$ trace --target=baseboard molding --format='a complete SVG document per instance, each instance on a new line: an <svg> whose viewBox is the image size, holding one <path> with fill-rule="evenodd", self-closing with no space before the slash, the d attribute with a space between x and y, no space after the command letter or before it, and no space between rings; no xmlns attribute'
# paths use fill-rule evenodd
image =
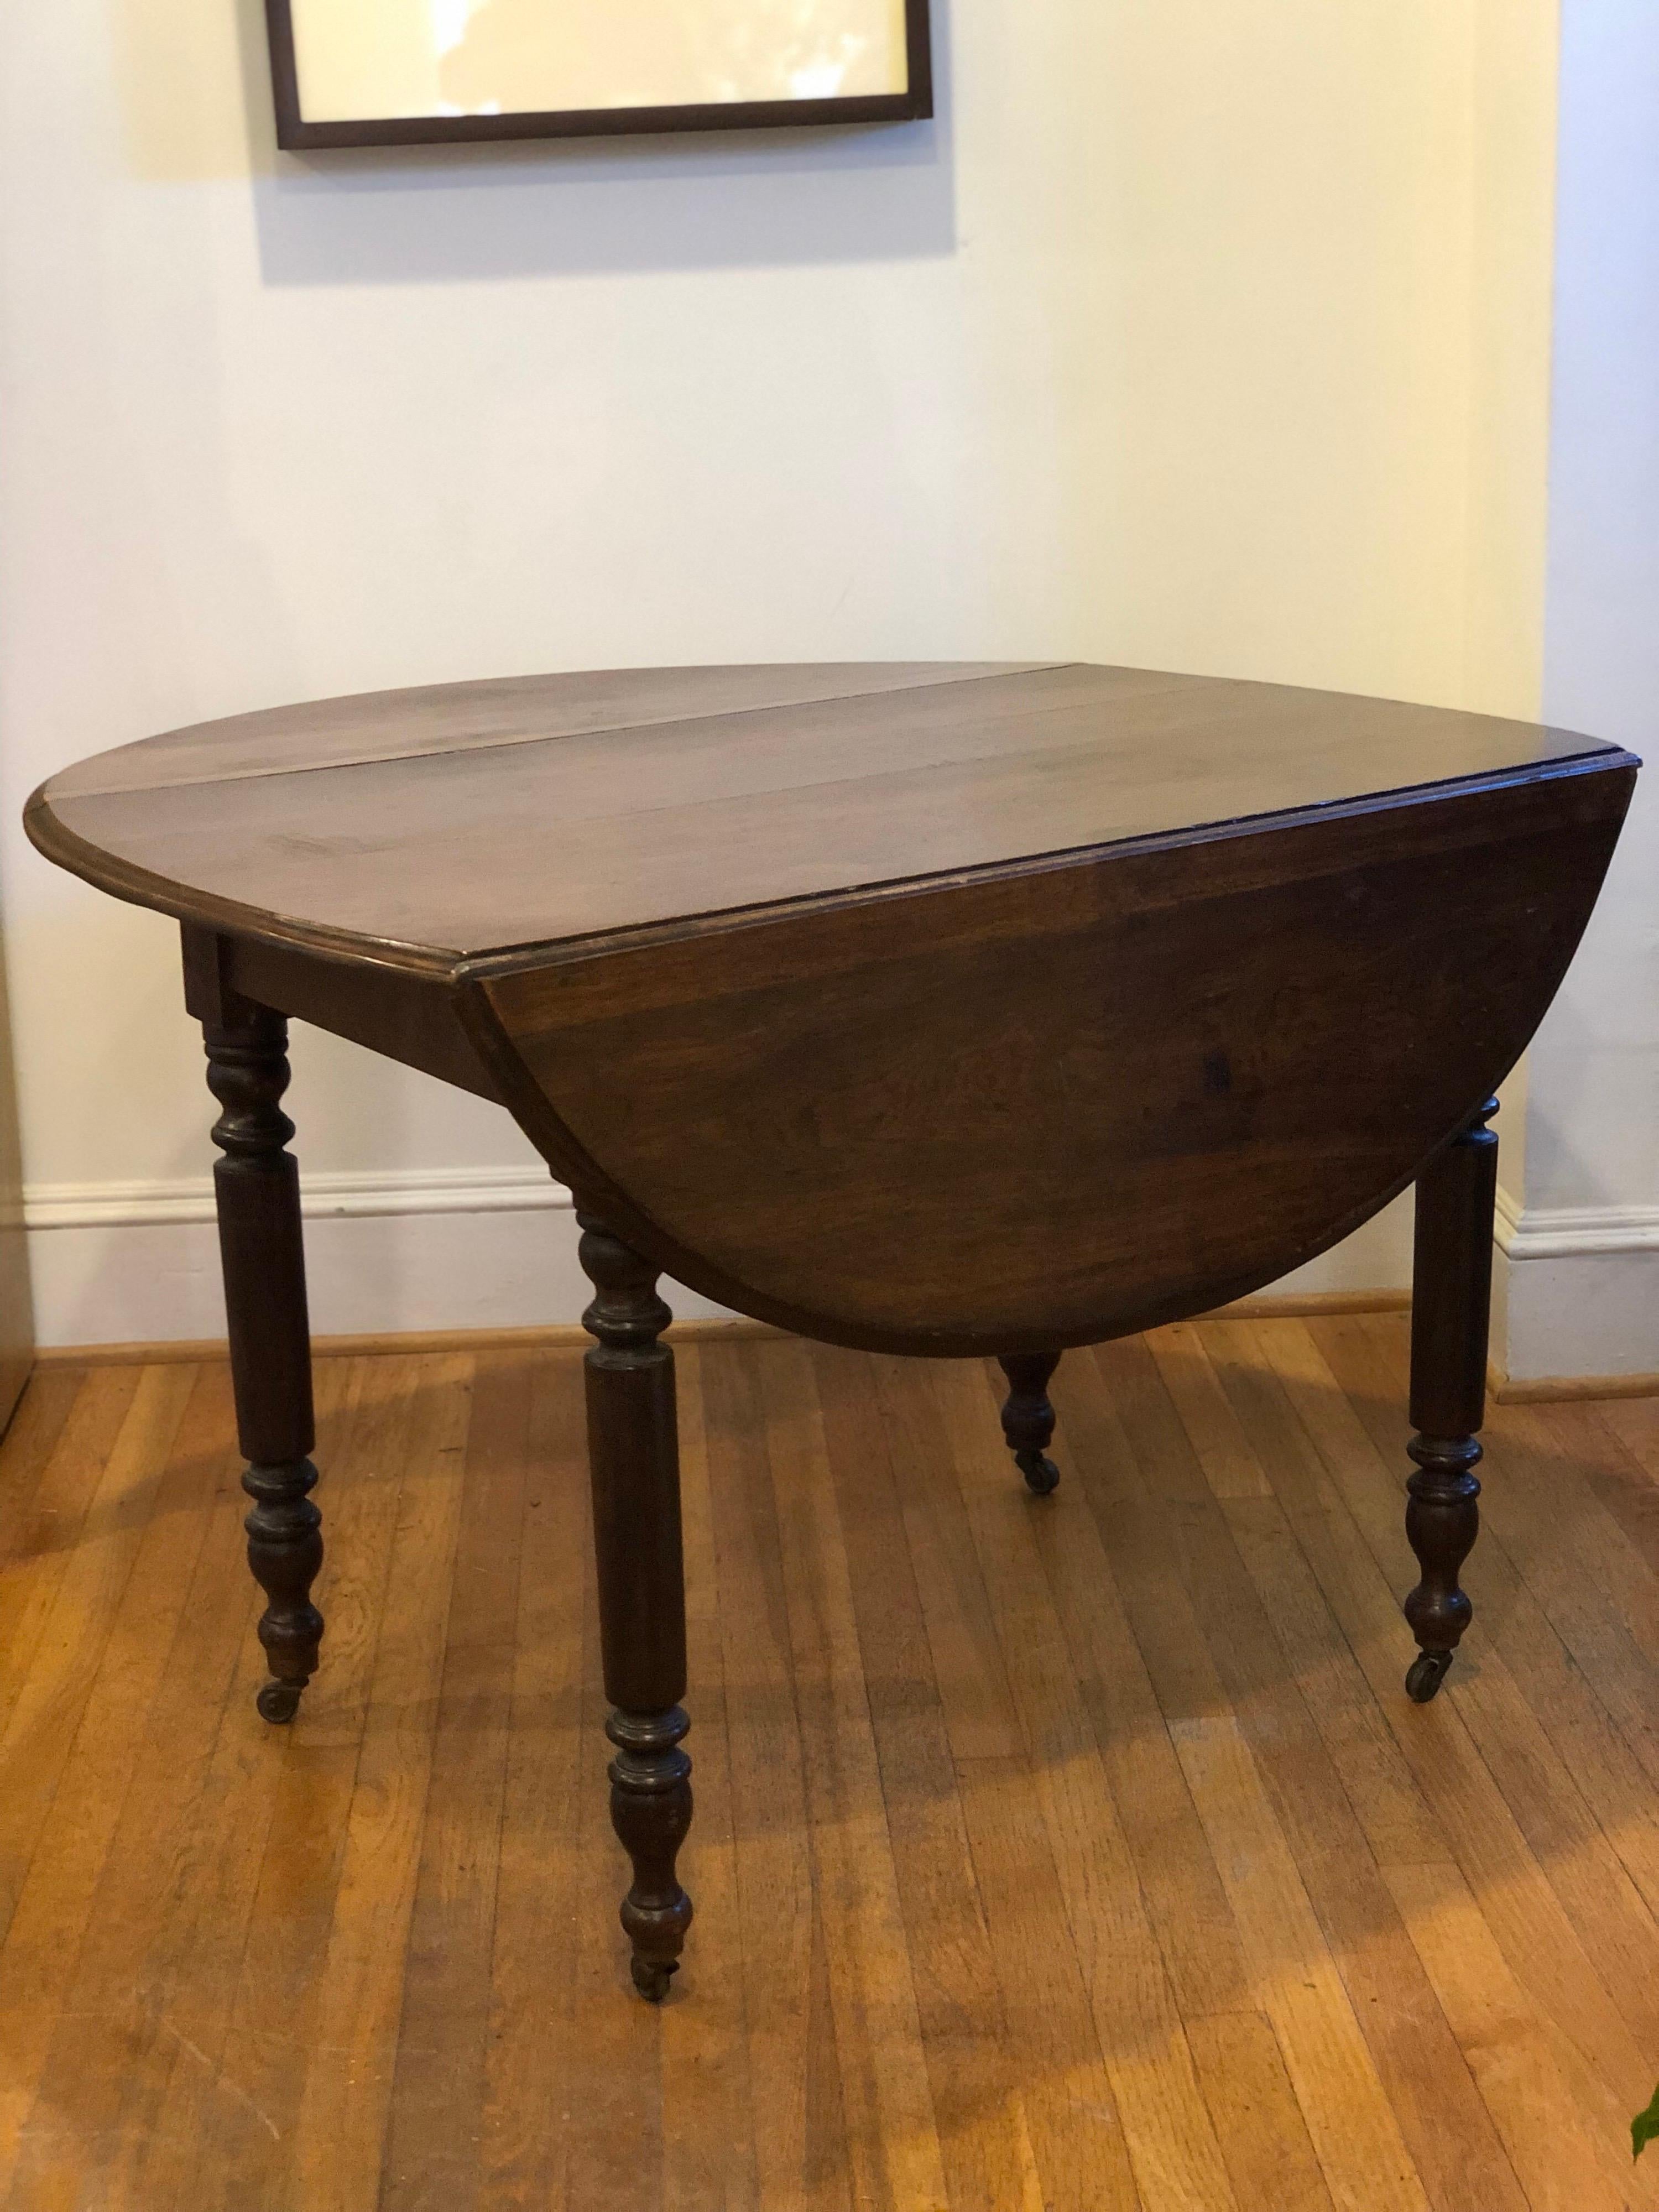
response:
<svg viewBox="0 0 1659 2212"><path fill-rule="evenodd" d="M1499 1402L1648 1393L1659 1357L1659 1207L1643 1206L1524 1208L1500 1188L1495 1226L1498 1262L1494 1280L1494 1354L1505 1374L1497 1390Z"/></svg>
<svg viewBox="0 0 1659 2212"><path fill-rule="evenodd" d="M314 1336L312 1343L314 1358L409 1357L436 1352L569 1351L586 1348L592 1341L580 1323L522 1328L411 1331ZM1384 1288L1377 1291L1270 1294L1248 1298L1215 1310L1212 1319L1267 1320L1398 1311L1409 1308L1409 1293ZM226 1340L210 1338L45 1347L37 1352L34 1365L43 1369L206 1362L227 1358ZM671 1344L785 1339L789 1333L748 1317L738 1316L677 1319L664 1334Z"/></svg>
<svg viewBox="0 0 1659 2212"><path fill-rule="evenodd" d="M521 1328L434 1330L323 1335L313 1340L316 1358L409 1357L442 1352L579 1352L592 1340L578 1323ZM1659 1396L1659 1373L1511 1378L1495 1364L1488 1370L1488 1395L1498 1404L1553 1403ZM1218 1309L1212 1318L1255 1322L1408 1311L1410 1294L1395 1288L1372 1291L1266 1294ZM204 1363L228 1357L223 1338L45 1347L36 1353L33 1364L40 1370L116 1365ZM668 1341L683 1345L777 1340L787 1334L769 1324L740 1316L678 1319L665 1334Z"/></svg>
<svg viewBox="0 0 1659 2212"><path fill-rule="evenodd" d="M592 1294L578 1261L573 1199L532 1158L514 1166L354 1173L301 1169L313 1326L319 1338L389 1338L574 1327ZM214 1340L224 1328L210 1176L115 1183L34 1184L25 1195L40 1343L97 1358L105 1346ZM1283 1283L1274 1293L1371 1293L1370 1285L1404 1284L1410 1267L1410 1209L1403 1200ZM663 1291L678 1319L730 1317L716 1302L665 1282Z"/></svg>
<svg viewBox="0 0 1659 2212"><path fill-rule="evenodd" d="M311 1343L314 1358L415 1357L428 1353L511 1352L575 1351L588 1348L593 1340L579 1323L519 1328L390 1332L314 1336ZM36 1352L38 1370L135 1364L194 1364L226 1359L228 1346L223 1338L46 1347ZM744 1316L677 1319L664 1334L665 1341L682 1344L781 1338L787 1333Z"/></svg>
<svg viewBox="0 0 1659 2212"><path fill-rule="evenodd" d="M1408 1311L1411 1304L1410 1291L1398 1286L1370 1289L1320 1291L1266 1292L1220 1307L1201 1318L1221 1320L1279 1320Z"/></svg>
<svg viewBox="0 0 1659 2212"><path fill-rule="evenodd" d="M312 1323L319 1336L396 1335L449 1329L505 1330L575 1323L592 1294L578 1262L578 1234L570 1195L534 1167L473 1171L460 1176L407 1172L368 1177L301 1172ZM27 1236L40 1344L61 1348L175 1340L198 1343L222 1336L224 1315L210 1181L52 1188L30 1193ZM679 1318L716 1316L720 1307L678 1285L664 1292Z"/></svg>
<svg viewBox="0 0 1659 2212"><path fill-rule="evenodd" d="M1597 1400L1627 1399L1659 1396L1659 1373L1648 1373L1522 1378L1510 1378L1495 1366L1489 1371L1488 1395L1498 1404L1559 1403Z"/></svg>
<svg viewBox="0 0 1659 2212"><path fill-rule="evenodd" d="M538 1164L514 1167L337 1172L307 1170L301 1176L301 1211L307 1218L354 1218L570 1210L573 1195ZM210 1175L173 1179L32 1184L23 1193L23 1225L32 1231L162 1226L215 1221L214 1187Z"/></svg>
<svg viewBox="0 0 1659 2212"><path fill-rule="evenodd" d="M438 1346L582 1342L576 1319L591 1293L577 1264L573 1199L536 1161L501 1167L307 1172L301 1176L313 1316L320 1349L356 1353L383 1346ZM167 1179L33 1185L24 1195L40 1338L64 1364L204 1356L222 1320L210 1175ZM1494 1387L1499 1403L1546 1396L1649 1392L1659 1352L1659 1206L1526 1209L1500 1188L1496 1225L1498 1270L1494 1352L1505 1373ZM1404 1200L1275 1291L1235 1310L1249 1316L1397 1310L1409 1303L1406 1290L1367 1287L1404 1281L1410 1269L1409 1211ZM713 1302L667 1285L668 1302L685 1324L730 1321Z"/></svg>
<svg viewBox="0 0 1659 2212"><path fill-rule="evenodd" d="M578 1323L559 1323L534 1327L465 1328L318 1335L313 1341L316 1358L404 1357L447 1352L580 1351L592 1340ZM1411 1300L1406 1290L1387 1289L1262 1294L1217 1310L1212 1319L1265 1321L1409 1311ZM228 1347L222 1337L42 1347L33 1362L38 1370L77 1369L115 1365L204 1363L226 1358ZM1488 1370L1488 1395L1499 1405L1659 1396L1659 1373L1511 1378L1494 1364ZM674 1322L665 1334L672 1344L702 1344L780 1339L787 1333L750 1317L693 1316Z"/></svg>
<svg viewBox="0 0 1659 2212"><path fill-rule="evenodd" d="M1659 1206L1639 1205L1544 1208L1523 1206L1510 1191L1499 1186L1494 1225L1497 1247L1508 1261L1525 1262L1630 1253L1659 1252Z"/></svg>
<svg viewBox="0 0 1659 2212"><path fill-rule="evenodd" d="M506 1167L307 1172L302 1178L302 1210L308 1218L343 1218L569 1210L573 1196L538 1164ZM145 1226L213 1221L214 1197L210 1175L179 1178L31 1184L24 1192L23 1220L29 1230ZM1659 1252L1659 1206L1638 1205L1550 1208L1524 1207L1510 1191L1499 1187L1494 1231L1498 1249L1510 1261L1526 1261L1633 1252Z"/></svg>

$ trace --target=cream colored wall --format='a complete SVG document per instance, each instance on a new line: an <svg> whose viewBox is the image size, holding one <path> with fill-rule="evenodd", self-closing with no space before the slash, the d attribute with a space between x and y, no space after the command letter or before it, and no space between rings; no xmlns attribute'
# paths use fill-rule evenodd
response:
<svg viewBox="0 0 1659 2212"><path fill-rule="evenodd" d="M3 968L3 945L0 943L0 1431L8 1424L33 1365L34 1328L27 1237L22 1217L22 1174L15 1101L12 1047Z"/></svg>
<svg viewBox="0 0 1659 2212"><path fill-rule="evenodd" d="M1475 0L1471 158L1469 458L1464 690L1469 703L1492 712L1535 719L1541 703L1547 550L1559 0Z"/></svg>
<svg viewBox="0 0 1659 2212"><path fill-rule="evenodd" d="M1471 146L1469 455L1463 693L1466 704L1534 720L1541 711L1547 556L1559 0L1474 0ZM1500 1214L1513 1218L1524 1205L1528 1063L1524 1060L1500 1092ZM1502 1346L1506 1278L1499 1260L1498 1342Z"/></svg>
<svg viewBox="0 0 1659 2212"><path fill-rule="evenodd" d="M1534 122L1549 72L1541 15L1519 57L1472 0L966 0L938 9L939 123L852 134L279 161L272 150L256 1L60 0L0 11L0 762L25 1137L45 1339L193 1332L212 1316L204 1101L167 925L96 897L19 848L15 815L29 786L69 758L180 721L312 695L501 671L685 659L1066 653L1260 675L1441 701L1521 696L1506 606L1526 599L1532 561L1486 501L1537 395L1506 337L1537 272L1504 217L1516 176L1537 205L1535 128L1505 141L1498 78L1518 77ZM303 1158L343 1212L327 1229L321 1327L543 1318L568 1309L563 1250L541 1294L514 1258L548 1218L467 1211L532 1193L534 1166L513 1128L478 1103L311 1036L295 1051ZM1329 1262L1319 1279L1401 1279L1398 1221Z"/></svg>
<svg viewBox="0 0 1659 2212"><path fill-rule="evenodd" d="M1653 368L1659 353L1659 15L1650 8L1564 0L1544 704L1548 718L1622 742L1648 759L1601 899L1579 956L1531 1054L1525 1206L1509 1230L1507 1360L1512 1372L1524 1375L1659 1374L1659 394Z"/></svg>

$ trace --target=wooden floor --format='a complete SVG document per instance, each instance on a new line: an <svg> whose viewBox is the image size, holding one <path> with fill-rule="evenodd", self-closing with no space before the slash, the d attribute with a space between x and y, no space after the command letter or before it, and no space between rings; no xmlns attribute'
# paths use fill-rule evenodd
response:
<svg viewBox="0 0 1659 2212"><path fill-rule="evenodd" d="M323 1669L291 1731L261 1724L227 1378L218 1364L40 1374L0 1458L0 2197L12 2212L324 2212L889 2207L898 2212L1555 2212L1659 2205L1659 2151L1632 2166L1627 2124L1659 2071L1659 1403L1504 1407L1492 1418L1473 1637L1437 1705L1405 1700L1402 1319L1188 1325L1066 1359L1058 1377L1060 1493L1029 1498L1001 1448L990 1375L757 1340L680 1352L698 1816L682 1867L698 1907L686 1968L660 2012L631 1996L615 1912L623 1869L608 1829L575 1355L497 1352L325 1361L319 1371L329 1630Z"/></svg>

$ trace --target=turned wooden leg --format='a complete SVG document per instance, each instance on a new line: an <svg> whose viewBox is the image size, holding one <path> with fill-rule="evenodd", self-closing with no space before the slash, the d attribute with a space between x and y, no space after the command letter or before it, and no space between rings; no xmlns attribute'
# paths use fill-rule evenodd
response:
<svg viewBox="0 0 1659 2212"><path fill-rule="evenodd" d="M581 1211L580 1261L598 1294L584 1316L584 1326L599 1340L586 1356L586 1401L605 1693L613 1707L605 1729L617 1753L610 1767L612 1825L633 1865L633 1883L621 1907L621 1921L632 1945L632 1974L637 1990L653 2002L665 1996L692 1918L692 1905L676 1877L676 1859L692 1819L691 1762L681 1745L690 1724L682 1705L687 1666L673 1354L658 1338L672 1316L656 1291L657 1272L589 1212Z"/></svg>
<svg viewBox="0 0 1659 2212"><path fill-rule="evenodd" d="M295 1129L279 1104L289 1079L285 1018L225 986L221 973L221 941L210 933L185 930L186 1003L204 1024L209 1086L223 1109L211 1133L222 1155L214 1171L239 1446L249 1463L241 1480L253 1504L246 1521L250 1568L269 1601L258 1629L273 1678L258 1693L258 1711L270 1723L289 1722L316 1665L324 1622L309 1595L323 1558L319 1512L309 1496L317 1481L309 1340L297 1166L285 1147Z"/></svg>
<svg viewBox="0 0 1659 2212"><path fill-rule="evenodd" d="M1480 1483L1473 1471L1483 1455L1476 1437L1484 1419L1498 1139L1486 1125L1498 1109L1497 1099L1488 1099L1461 1133L1418 1176L1411 1367L1411 1417L1417 1432L1407 1448L1417 1470L1409 1477L1407 1531L1422 1576L1403 1606L1420 1650L1406 1679L1408 1693L1418 1702L1428 1702L1440 1688L1473 1610L1458 1582L1460 1571L1478 1535Z"/></svg>
<svg viewBox="0 0 1659 2212"><path fill-rule="evenodd" d="M999 1359L1011 1388L1000 1417L1005 1437L1030 1489L1037 1495L1046 1495L1056 1489L1060 1478L1058 1468L1046 1455L1054 1433L1056 1415L1047 1395L1047 1385L1059 1364L1059 1353L1010 1355Z"/></svg>

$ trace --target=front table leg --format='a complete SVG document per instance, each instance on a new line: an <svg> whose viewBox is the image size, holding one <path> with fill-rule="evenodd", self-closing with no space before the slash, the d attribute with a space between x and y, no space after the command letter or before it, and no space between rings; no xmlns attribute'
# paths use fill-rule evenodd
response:
<svg viewBox="0 0 1659 2212"><path fill-rule="evenodd" d="M658 1340L672 1316L656 1291L657 1272L591 1213L579 1210L580 1262L598 1293L582 1319L598 1342L586 1355L586 1389L605 1687L612 1708L605 1729L617 1753L610 1767L612 1826L632 1862L634 1881L621 1907L621 1921L632 1945L632 1975L638 1990L653 2002L665 1996L692 1918L692 1904L676 1878L676 1859L693 1815L690 1759L681 1746L690 1723L682 1705L687 1666L673 1353Z"/></svg>
<svg viewBox="0 0 1659 2212"><path fill-rule="evenodd" d="M1403 1607L1420 1650L1406 1678L1408 1694L1421 1704L1436 1695L1472 1615L1471 1602L1459 1585L1459 1571L1478 1535L1480 1483L1473 1471L1483 1455L1477 1435L1484 1419L1498 1138L1485 1124L1498 1109L1492 1097L1418 1178L1411 1364L1411 1417L1417 1432L1407 1449L1418 1468L1409 1479L1407 1533L1423 1573Z"/></svg>
<svg viewBox="0 0 1659 2212"><path fill-rule="evenodd" d="M297 1166L285 1147L295 1129L279 1104L289 1079L286 1020L281 1014L240 996L221 981L217 939L185 933L186 1003L204 1024L209 1086L223 1109L211 1135L223 1155L215 1166L215 1187L240 1449L249 1463L241 1481L253 1504L246 1522L250 1568L269 1601L258 1629L273 1678L258 1693L258 1710L269 1723L290 1722L316 1664L325 1622L309 1596L323 1559L319 1513L309 1494L317 1482L309 1339Z"/></svg>

